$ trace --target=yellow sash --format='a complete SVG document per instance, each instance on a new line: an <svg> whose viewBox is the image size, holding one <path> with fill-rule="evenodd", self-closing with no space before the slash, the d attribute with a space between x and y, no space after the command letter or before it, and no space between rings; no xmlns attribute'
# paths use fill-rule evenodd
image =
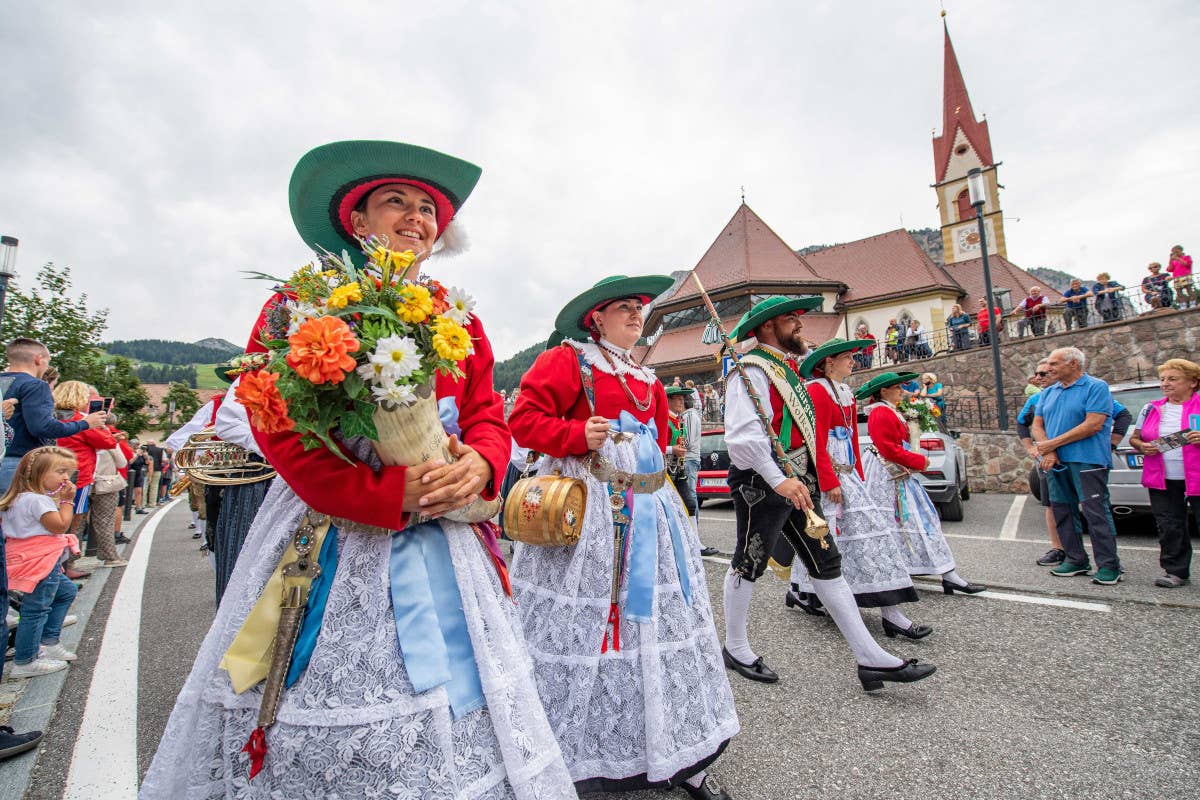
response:
<svg viewBox="0 0 1200 800"><path fill-rule="evenodd" d="M283 574L284 567L300 558L293 544L289 544L255 605L222 659L220 666L228 672L235 693L241 694L266 679L271 665L273 644L281 616L281 608L287 587ZM314 561L318 557L330 525L329 516L322 516L320 524L314 525L312 555ZM300 523L304 524L310 519L307 515Z"/></svg>

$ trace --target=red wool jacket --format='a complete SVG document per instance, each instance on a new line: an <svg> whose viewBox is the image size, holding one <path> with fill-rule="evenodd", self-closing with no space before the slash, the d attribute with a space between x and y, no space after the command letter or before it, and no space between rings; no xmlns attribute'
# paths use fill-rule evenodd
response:
<svg viewBox="0 0 1200 800"><path fill-rule="evenodd" d="M69 437L57 439L57 445L72 450L76 456L78 471L77 488L83 488L93 483L96 463L96 451L117 448L117 443L111 432L104 428L86 429ZM74 416L64 421L71 422L84 419L84 415L76 410Z"/></svg>
<svg viewBox="0 0 1200 800"><path fill-rule="evenodd" d="M265 434L253 428L255 439L266 458L295 493L317 512L350 519L363 524L398 530L405 526L409 515L402 510L405 489L406 467L384 466L377 472L361 462L347 463L323 447L305 450L298 435L293 432ZM452 400L456 409L461 441L475 449L491 466L493 479L480 494L486 499L494 498L507 468L511 447L511 436L504 420L503 402L493 388L492 374L494 355L479 319L475 317L466 327L474 346L474 353L458 364L465 374L461 380L440 374L436 380L436 395L439 401ZM277 294L265 306L251 334L246 352L265 352L260 335L268 310L282 298Z"/></svg>
<svg viewBox="0 0 1200 800"><path fill-rule="evenodd" d="M831 428L849 425L855 462L854 467L860 478L864 477L861 464L862 463L857 422L857 407L853 400L849 406L841 407L832 397L824 384L807 387L815 410L817 439L821 442L827 444ZM826 445L818 448L818 457L816 462L819 488L823 492L827 492L836 487L840 487L840 482L835 471Z"/></svg>
<svg viewBox="0 0 1200 800"><path fill-rule="evenodd" d="M541 354L521 381L519 396L508 420L513 437L520 446L555 457L587 455L588 447L584 433L586 420L593 415L584 392L577 355L573 346L563 344ZM615 420L622 411L627 411L643 423L655 420L659 449L664 451L669 439L668 414L665 390L658 380L648 384L630 375L625 376L630 390L640 401L650 391L653 398L650 408L643 412L636 409L626 396L617 378L593 367L595 415Z"/></svg>
<svg viewBox="0 0 1200 800"><path fill-rule="evenodd" d="M884 459L901 465L912 470L920 471L926 468L928 461L927 457L919 453L904 449L903 443L909 439L908 426L901 420L893 409L885 406L878 406L870 412L868 419L868 432L872 443Z"/></svg>

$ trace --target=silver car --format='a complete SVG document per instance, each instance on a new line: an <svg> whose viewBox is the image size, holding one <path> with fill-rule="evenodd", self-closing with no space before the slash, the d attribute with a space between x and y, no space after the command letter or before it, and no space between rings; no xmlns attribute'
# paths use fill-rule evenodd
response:
<svg viewBox="0 0 1200 800"><path fill-rule="evenodd" d="M1109 476L1110 506L1115 517L1128 516L1135 513L1150 513L1148 489L1141 485L1143 456L1132 449L1128 442L1142 408L1148 403L1162 398L1163 394L1159 382L1146 382L1114 384L1110 387L1114 399L1130 412L1134 421L1129 430L1114 451L1112 469Z"/></svg>
<svg viewBox="0 0 1200 800"><path fill-rule="evenodd" d="M930 462L926 470L917 474L918 479L937 506L941 519L947 521L962 521L964 517L963 501L970 499L970 490L967 479L966 460L965 452L958 444L954 435L940 430L933 432L924 432L921 436L921 453L928 457ZM858 422L860 449L865 451L871 442L867 428L866 417L860 414Z"/></svg>

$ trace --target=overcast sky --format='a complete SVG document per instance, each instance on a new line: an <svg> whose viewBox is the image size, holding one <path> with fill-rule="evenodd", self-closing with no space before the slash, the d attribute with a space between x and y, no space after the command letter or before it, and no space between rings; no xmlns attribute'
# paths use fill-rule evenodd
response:
<svg viewBox="0 0 1200 800"><path fill-rule="evenodd" d="M21 239L17 269L26 283L45 260L68 265L93 306L112 308L107 338L227 339L242 344L268 288L238 275L244 268L284 274L309 259L288 215L286 190L294 162L314 145L337 139L380 138L424 144L480 163L483 178L461 215L474 243L465 256L428 262L430 273L473 292L499 358L544 338L565 301L603 276L692 268L737 208L740 194L793 247L857 239L899 227L937 226L930 133L941 124L943 37L936 1L740 2L380 2L0 3L0 232ZM1177 242L1200 254L1200 2L958 2L947 0L949 26L976 112L987 113L1003 191L1009 259L1024 267L1054 266L1089 276L1106 269L1125 284L1136 281Z"/></svg>

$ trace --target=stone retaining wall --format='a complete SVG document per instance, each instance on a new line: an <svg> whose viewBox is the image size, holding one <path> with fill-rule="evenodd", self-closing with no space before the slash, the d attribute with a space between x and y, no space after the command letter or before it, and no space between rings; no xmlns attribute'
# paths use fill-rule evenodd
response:
<svg viewBox="0 0 1200 800"><path fill-rule="evenodd" d="M1015 432L991 431L975 431L963 430L958 440L966 455L968 483L972 491L985 492L1019 493L1028 492L1028 473L1033 463L1020 446Z"/></svg>

